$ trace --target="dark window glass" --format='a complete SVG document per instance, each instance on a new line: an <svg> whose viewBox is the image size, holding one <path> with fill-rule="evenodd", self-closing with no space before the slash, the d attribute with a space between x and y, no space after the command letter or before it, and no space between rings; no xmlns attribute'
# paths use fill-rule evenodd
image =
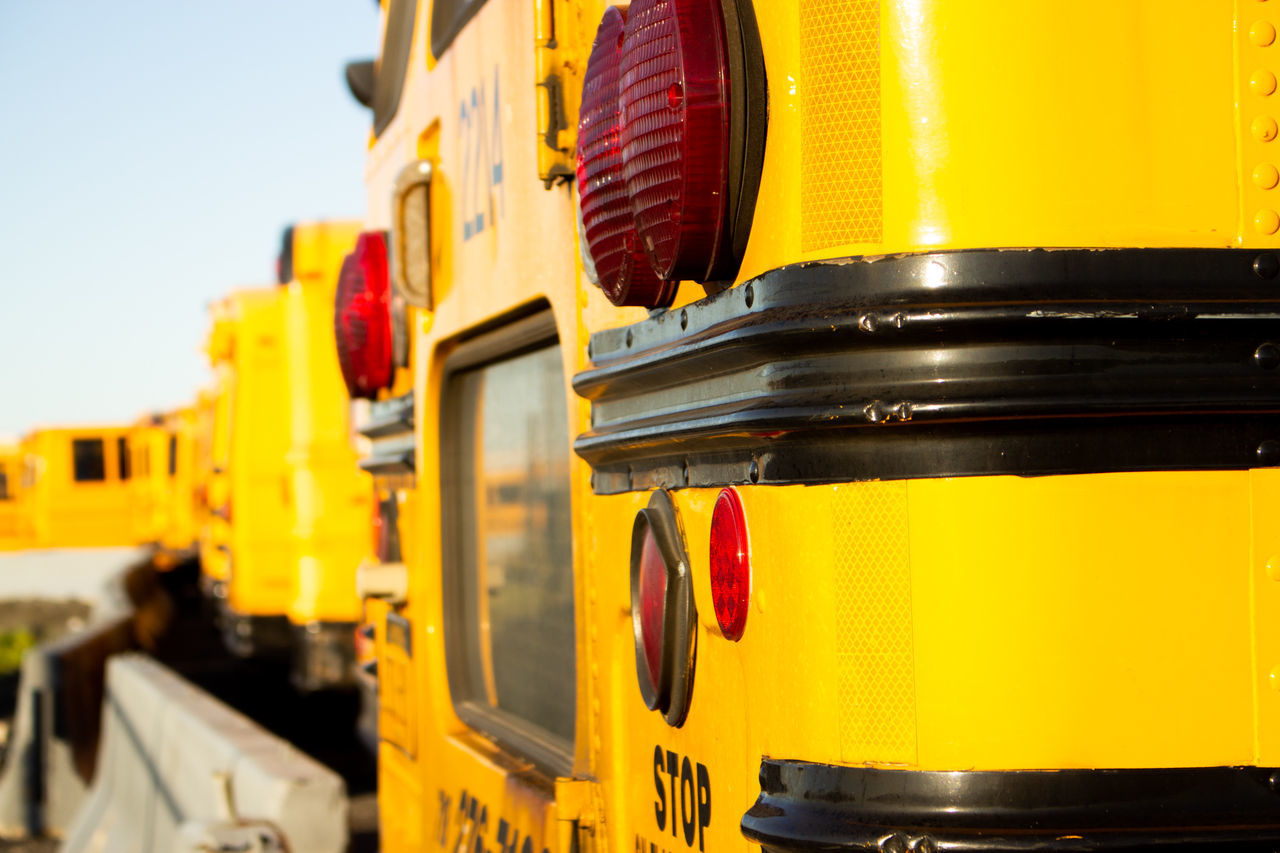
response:
<svg viewBox="0 0 1280 853"><path fill-rule="evenodd" d="M373 100L374 134L381 134L397 113L407 71L412 44L416 12L418 4L417 0L390 0L382 47L377 66Z"/></svg>
<svg viewBox="0 0 1280 853"><path fill-rule="evenodd" d="M0 468L0 500L6 501L11 500L13 496L10 491L9 487L7 470Z"/></svg>
<svg viewBox="0 0 1280 853"><path fill-rule="evenodd" d="M73 477L76 482L100 482L106 480L105 469L105 451L103 439L98 438L92 439L73 439L72 443L73 457Z"/></svg>
<svg viewBox="0 0 1280 853"><path fill-rule="evenodd" d="M447 420L444 454L454 465L445 477L446 503L454 509L446 519L449 554L446 624L450 677L464 721L553 768L573 755L576 697L574 594L570 504L570 446L563 374L558 346L552 344L460 371L450 377L444 416Z"/></svg>
<svg viewBox="0 0 1280 853"><path fill-rule="evenodd" d="M122 480L129 480L131 475L130 454L128 439L120 436L117 440L117 450L119 477Z"/></svg>
<svg viewBox="0 0 1280 853"><path fill-rule="evenodd" d="M466 24L484 4L486 0L433 0L431 27L431 43L433 55L438 58L444 53Z"/></svg>
<svg viewBox="0 0 1280 853"><path fill-rule="evenodd" d="M168 444L168 474L171 478L176 475L177 465L177 436L170 433Z"/></svg>

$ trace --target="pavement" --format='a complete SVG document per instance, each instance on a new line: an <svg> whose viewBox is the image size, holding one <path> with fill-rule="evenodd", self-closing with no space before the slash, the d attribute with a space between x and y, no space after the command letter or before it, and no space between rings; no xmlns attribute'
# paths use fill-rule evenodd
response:
<svg viewBox="0 0 1280 853"><path fill-rule="evenodd" d="M129 547L108 548L48 549L0 552L0 599L75 599L94 605L101 599L106 581L148 555L148 549Z"/></svg>

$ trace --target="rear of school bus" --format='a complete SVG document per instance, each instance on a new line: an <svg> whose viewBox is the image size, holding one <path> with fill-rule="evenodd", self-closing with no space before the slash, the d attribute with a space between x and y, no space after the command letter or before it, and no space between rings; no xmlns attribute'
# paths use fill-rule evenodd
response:
<svg viewBox="0 0 1280 853"><path fill-rule="evenodd" d="M242 656L287 657L293 648L287 615L293 592L294 543L291 536L295 499L287 457L290 445L285 293L278 287L234 291L227 299L233 337L229 354L228 396L225 402L226 482L225 502L214 505L226 524L225 596L219 599L224 640L231 652ZM215 445L220 437L215 424Z"/></svg>
<svg viewBox="0 0 1280 853"><path fill-rule="evenodd" d="M32 547L46 548L123 546L137 544L131 524L128 455L128 426L87 426L40 428L32 431L23 441L25 459L24 510L29 520Z"/></svg>
<svg viewBox="0 0 1280 853"><path fill-rule="evenodd" d="M21 496L23 457L20 444L16 443L10 444L0 444L0 550L13 550L25 547L25 538L22 532L23 522Z"/></svg>
<svg viewBox="0 0 1280 853"><path fill-rule="evenodd" d="M120 458L121 472L129 481L130 512L133 536L136 541L156 546L163 532L168 486L163 457L167 444L167 435L159 415L147 414L135 423L127 438L127 448Z"/></svg>
<svg viewBox="0 0 1280 853"><path fill-rule="evenodd" d="M165 480L164 497L165 501L161 516L158 561L162 568L170 568L193 554L198 537L197 526L197 407L188 406L165 413L162 417L164 432L161 460Z"/></svg>
<svg viewBox="0 0 1280 853"><path fill-rule="evenodd" d="M636 0L626 9L566 0L427 0L387 4L368 173L371 230L385 230L399 292L424 311L413 333L416 493L407 595L378 625L384 849L677 850L1273 850L1280 838L1274 769L1280 764L1280 478L1280 341L1276 14L1269 4L1223 0L1005 3L922 0Z"/></svg>
<svg viewBox="0 0 1280 853"><path fill-rule="evenodd" d="M287 461L295 509L293 525L293 592L286 612L294 639L293 681L302 689L347 688L355 685L355 632L361 617L361 602L356 590L356 569L370 553L370 521L373 510L373 487L368 475L358 469L351 439L346 395L335 350L334 298L342 261L352 249L360 229L358 221L298 223L285 231L278 274L285 296L290 444Z"/></svg>
<svg viewBox="0 0 1280 853"><path fill-rule="evenodd" d="M215 614L219 613L225 602L231 566L230 549L231 496L230 477L232 396L234 379L233 355L236 344L236 327L230 298L224 298L209 304L210 327L204 346L213 376L211 386L199 399L199 430L203 476L202 511L199 537L200 585L206 600L212 603Z"/></svg>

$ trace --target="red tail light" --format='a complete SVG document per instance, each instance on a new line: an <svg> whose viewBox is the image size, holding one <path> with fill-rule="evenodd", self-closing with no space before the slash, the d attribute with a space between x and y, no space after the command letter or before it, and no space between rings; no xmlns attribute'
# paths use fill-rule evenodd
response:
<svg viewBox="0 0 1280 853"><path fill-rule="evenodd" d="M718 623L725 638L735 642L742 638L748 613L751 589L751 574L749 544L744 512L740 498L734 489L723 489L720 494L713 510L710 535L710 577L713 603Z"/></svg>
<svg viewBox="0 0 1280 853"><path fill-rule="evenodd" d="M651 683L655 685L662 683L661 664L667 591L667 570L652 530L645 528L639 569L640 615L640 632L645 662Z"/></svg>
<svg viewBox="0 0 1280 853"><path fill-rule="evenodd" d="M626 184L642 245L659 277L670 280L690 279L703 281L711 277L724 226L728 188L729 88L725 35L719 0L636 0L630 6L620 63L621 145Z"/></svg>
<svg viewBox="0 0 1280 853"><path fill-rule="evenodd" d="M614 304L655 306L671 304L677 284L659 280L640 245L623 174L620 134L619 69L626 16L616 7L608 7L597 32L586 72L579 126L577 173L584 238L600 286Z"/></svg>
<svg viewBox="0 0 1280 853"><path fill-rule="evenodd" d="M335 304L335 334L339 361L350 397L373 399L379 390L391 386L393 361L390 295L386 241L382 232L365 232L360 235L353 251L344 261L340 273Z"/></svg>
<svg viewBox="0 0 1280 853"><path fill-rule="evenodd" d="M688 712L693 687L696 617L688 559L674 505L668 493L660 490L653 494L648 506L637 514L633 527L630 570L632 615L637 677L642 697L648 708L660 711L670 725L681 726Z"/></svg>

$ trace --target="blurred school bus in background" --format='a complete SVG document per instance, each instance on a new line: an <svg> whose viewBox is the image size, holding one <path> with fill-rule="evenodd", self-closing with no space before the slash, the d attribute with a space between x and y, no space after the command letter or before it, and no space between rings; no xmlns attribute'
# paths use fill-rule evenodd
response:
<svg viewBox="0 0 1280 853"><path fill-rule="evenodd" d="M219 605L224 639L231 650L238 655L288 656L291 640L286 614L292 590L292 483L286 460L290 442L287 387L284 294L277 286L235 291L211 309L213 322L208 349L215 373L217 401L215 405L212 476L209 485L209 501L214 519L201 554L212 557L203 567L208 588Z"/></svg>
<svg viewBox="0 0 1280 853"><path fill-rule="evenodd" d="M188 405L162 415L162 423L165 431L164 468L166 486L157 542L160 554L165 555L163 562L169 565L192 554L197 540L196 515L197 509L196 408Z"/></svg>
<svg viewBox="0 0 1280 853"><path fill-rule="evenodd" d="M292 592L285 611L295 639L293 677L300 688L311 689L354 684L354 633L362 613L354 576L359 563L371 553L370 524L373 502L372 478L356 467L341 373L335 353L333 307L340 268L359 231L359 222L302 222L285 231L277 272L285 302L286 376L290 446L286 458L291 489L293 518Z"/></svg>
<svg viewBox="0 0 1280 853"><path fill-rule="evenodd" d="M20 446L16 443L0 443L0 550L9 550L25 547L25 538L22 533L23 521L21 514L20 490L22 466L22 454Z"/></svg>
<svg viewBox="0 0 1280 853"><path fill-rule="evenodd" d="M23 438L23 476L21 488L23 512L29 526L29 548L130 546L136 542L131 511L129 426L40 427Z"/></svg>

